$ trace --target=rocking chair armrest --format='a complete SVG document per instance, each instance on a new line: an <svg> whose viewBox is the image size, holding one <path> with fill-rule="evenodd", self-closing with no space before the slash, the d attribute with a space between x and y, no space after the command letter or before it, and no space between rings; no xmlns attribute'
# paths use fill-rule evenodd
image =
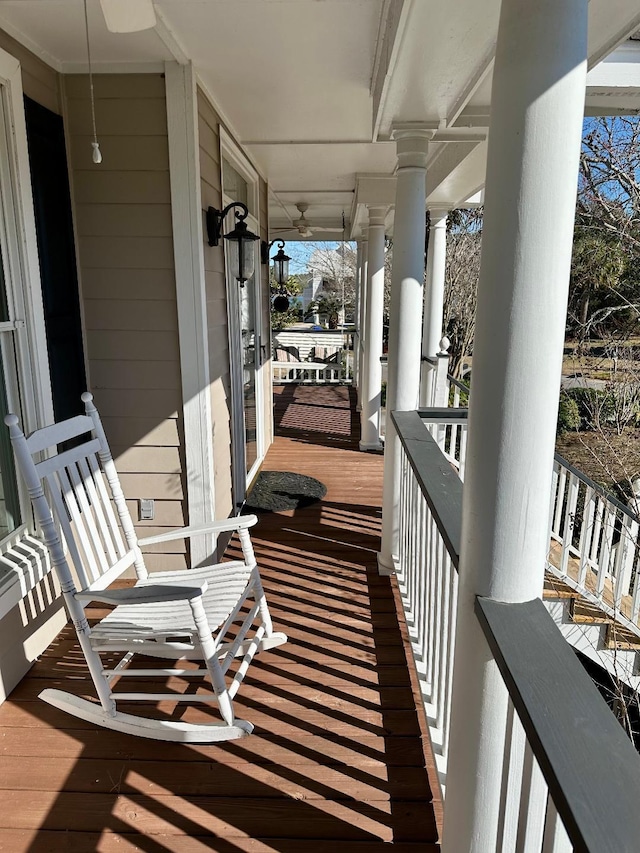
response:
<svg viewBox="0 0 640 853"><path fill-rule="evenodd" d="M207 590L207 582L204 580L200 582L194 581L190 586L162 584L158 583L152 584L142 584L134 587L110 590L102 590L77 592L74 597L80 601L93 601L116 605L124 604L129 605L184 601L189 601L202 595Z"/></svg>
<svg viewBox="0 0 640 853"><path fill-rule="evenodd" d="M200 525L193 525L164 533L139 539L138 544L142 547L149 545L211 533L217 533L235 531L248 528L256 524L258 519L255 515L249 515L247 516L235 517L223 520Z"/></svg>

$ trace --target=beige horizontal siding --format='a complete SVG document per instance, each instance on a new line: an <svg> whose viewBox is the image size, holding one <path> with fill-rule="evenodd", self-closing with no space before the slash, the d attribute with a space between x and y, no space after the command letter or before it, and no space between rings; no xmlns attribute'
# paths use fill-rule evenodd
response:
<svg viewBox="0 0 640 853"><path fill-rule="evenodd" d="M126 300L92 299L86 301L85 305L87 329L98 330L110 330L119 331L149 328L156 332L170 332L175 331L176 319L175 300Z"/></svg>
<svg viewBox="0 0 640 853"><path fill-rule="evenodd" d="M184 496L181 476L177 474L161 473L125 473L120 474L123 491L128 498L136 499L153 497L159 500L182 500Z"/></svg>
<svg viewBox="0 0 640 853"><path fill-rule="evenodd" d="M113 417L119 414L123 417L137 417L144 416L162 419L169 418L177 418L177 411L174 406L178 396L175 391L171 390L142 388L133 390L129 389L102 389L99 393L99 406L101 413L108 417ZM98 393L95 398L98 400Z"/></svg>
<svg viewBox="0 0 640 853"><path fill-rule="evenodd" d="M150 572L163 571L181 571L187 569L189 565L186 555L165 553L166 554L159 554L147 553L145 550L145 564Z"/></svg>
<svg viewBox="0 0 640 853"><path fill-rule="evenodd" d="M107 235L103 237L97 236L87 236L80 239L80 257L81 265L88 268L129 269L174 269L174 261L172 240L168 238L139 236L114 237Z"/></svg>
<svg viewBox="0 0 640 853"><path fill-rule="evenodd" d="M74 169L74 197L77 204L163 204L170 200L170 180L168 171L153 171L117 170L110 168L99 172L92 165L82 169L76 165Z"/></svg>
<svg viewBox="0 0 640 853"><path fill-rule="evenodd" d="M107 416L101 419L111 439L111 446L121 453L127 448L134 446L165 447L180 447L181 439L177 420L172 419L159 422L157 418L143 417L114 418Z"/></svg>
<svg viewBox="0 0 640 853"><path fill-rule="evenodd" d="M155 516L153 520L143 521L136 521L137 532L140 537L150 536L154 533L160 532L160 529L176 529L184 526L185 522L183 512L183 502L176 500L155 500ZM139 511L138 500L128 499L127 505L134 521L138 518Z"/></svg>
<svg viewBox="0 0 640 853"><path fill-rule="evenodd" d="M226 289L223 252L221 247L210 247L204 243L205 288L207 307L207 321L213 429L213 453L216 517L221 518L229 516L233 512L231 460L230 402L228 392L230 381ZM202 92L197 93L202 206L221 207L221 191L219 121L215 111Z"/></svg>
<svg viewBox="0 0 640 853"><path fill-rule="evenodd" d="M175 356L179 360L179 341L177 332L159 331L132 331L120 330L115 337L112 331L102 330L92 330L91 334L87 336L91 344L90 358L98 360L154 360L163 361Z"/></svg>
<svg viewBox="0 0 640 853"><path fill-rule="evenodd" d="M97 95L95 103L96 127L104 130L111 136L145 138L151 136L167 136L167 124L166 111L158 110L158 104L164 102L164 92L161 97L127 98L103 98ZM69 115L68 128L72 135L79 137L92 135L92 122L90 104L88 99L67 98Z"/></svg>
<svg viewBox="0 0 640 853"><path fill-rule="evenodd" d="M201 181L201 196L203 208L203 220L204 218L204 212L210 205L217 209L221 209L222 203L222 197L221 190L210 185L203 181ZM222 253L216 253L206 252L209 248L205 242L205 252L210 256L208 260L211 260L211 256ZM206 229L202 232L206 234Z"/></svg>
<svg viewBox="0 0 640 853"><path fill-rule="evenodd" d="M201 180L212 189L216 190L220 189L220 164L212 158L209 153L201 148L200 151L200 158Z"/></svg>
<svg viewBox="0 0 640 853"><path fill-rule="evenodd" d="M104 159L99 168L105 172L115 171L142 172L157 171L165 172L169 169L167 142L166 136L145 135L141 137L129 136L114 136L104 129L99 132L100 147ZM73 160L78 169L91 169L92 161L91 135L70 136L71 142L70 146Z"/></svg>
<svg viewBox="0 0 640 853"><path fill-rule="evenodd" d="M122 74L100 74L94 76L93 81L95 98L101 102L106 99L114 99L118 101L147 98L165 99L165 85L164 76L160 74L150 74L126 75L126 88L123 87ZM89 99L90 94L88 77L82 75L67 75L65 79L65 90L68 100L81 99Z"/></svg>
<svg viewBox="0 0 640 853"><path fill-rule="evenodd" d="M106 416L102 418L105 429L110 437L112 449L118 449L121 454L126 449L135 446L150 446L159 448L176 447L181 446L181 437L179 429L179 423L177 419L169 419L158 422L157 418L143 416L139 417L132 416L124 418Z"/></svg>
<svg viewBox="0 0 640 853"><path fill-rule="evenodd" d="M123 361L119 360L103 361L94 360L92 364L92 385L93 389L100 388L135 389L142 388L157 390L181 389L181 379L179 366L174 360L150 361Z"/></svg>
<svg viewBox="0 0 640 853"><path fill-rule="evenodd" d="M145 446L133 445L135 446L122 449L116 446L111 449L116 460L119 473L142 473L151 470L161 473L179 474L181 470L180 448L171 446L165 447Z"/></svg>
<svg viewBox="0 0 640 853"><path fill-rule="evenodd" d="M133 234L142 237L172 237L171 204L79 204L76 209L78 228L78 233L83 236L112 236L121 237Z"/></svg>
<svg viewBox="0 0 640 853"><path fill-rule="evenodd" d="M185 505L181 382L172 230L165 87L162 74L144 75L95 75L96 118L103 161L98 167L91 160L91 120L88 80L83 74L64 78L74 202L89 369L89 380L110 441L132 515L141 535L185 524ZM165 555L177 567L184 564L184 543L156 545L147 565L162 566ZM155 500L154 522L138 522L140 497Z"/></svg>
<svg viewBox="0 0 640 853"><path fill-rule="evenodd" d="M116 300L167 300L174 301L176 290L174 269L163 270L129 269L119 269L116 277L111 269L97 268L85 268L83 276L83 291L85 299L103 299L107 297Z"/></svg>

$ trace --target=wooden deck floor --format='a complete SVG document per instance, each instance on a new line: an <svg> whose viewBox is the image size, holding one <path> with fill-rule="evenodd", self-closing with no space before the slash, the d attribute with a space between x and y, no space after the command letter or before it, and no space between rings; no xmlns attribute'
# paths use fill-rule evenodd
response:
<svg viewBox="0 0 640 853"><path fill-rule="evenodd" d="M254 723L257 731L249 738L218 746L169 745L98 730L37 700L39 690L73 680L77 690L86 691L86 673L71 631L67 628L0 709L0 850L10 853L145 851L149 853L215 851L222 853L320 853L371 853L391 849L404 853L437 853L437 831L418 713L390 580L376 574L376 552L379 546L382 458L357 452L353 399L349 388L277 388L276 421L279 436L267 455L265 469L295 471L319 478L328 488L324 501L293 513L263 514L254 539L276 627L289 635L289 644L261 656L254 664L239 695L239 714Z"/></svg>

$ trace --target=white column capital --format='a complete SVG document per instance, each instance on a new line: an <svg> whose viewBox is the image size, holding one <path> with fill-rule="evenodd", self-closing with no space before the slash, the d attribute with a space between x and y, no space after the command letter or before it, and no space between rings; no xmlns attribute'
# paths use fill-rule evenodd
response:
<svg viewBox="0 0 640 853"><path fill-rule="evenodd" d="M367 205L369 220L369 226L384 226L388 210L388 206Z"/></svg>
<svg viewBox="0 0 640 853"><path fill-rule="evenodd" d="M434 229L440 227L446 227L447 218L451 210L448 208L429 207L430 221L430 229Z"/></svg>
<svg viewBox="0 0 640 853"><path fill-rule="evenodd" d="M419 169L426 170L426 166L429 142L433 137L438 127L438 122L428 122L424 123L414 123L398 124L393 126L391 136L396 143L396 148L399 170L412 169Z"/></svg>

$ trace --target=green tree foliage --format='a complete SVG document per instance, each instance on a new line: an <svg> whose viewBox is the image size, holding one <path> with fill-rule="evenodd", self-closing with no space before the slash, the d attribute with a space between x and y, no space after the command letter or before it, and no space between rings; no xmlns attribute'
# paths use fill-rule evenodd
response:
<svg viewBox="0 0 640 853"><path fill-rule="evenodd" d="M302 319L302 315L300 302L297 298L302 292L306 283L306 277L294 274L290 276L285 286L286 293L289 297L289 308L284 312L279 312L274 309L274 299L280 290L271 270L270 275L271 304L270 308L271 326L273 332L278 332Z"/></svg>

